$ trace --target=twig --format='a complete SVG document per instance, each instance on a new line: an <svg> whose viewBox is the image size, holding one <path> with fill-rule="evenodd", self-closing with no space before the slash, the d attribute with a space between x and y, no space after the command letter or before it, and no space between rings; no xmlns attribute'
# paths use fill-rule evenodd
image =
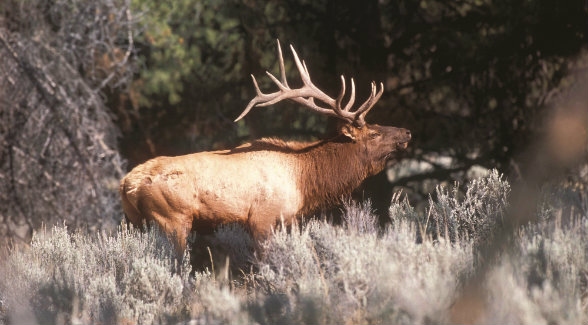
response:
<svg viewBox="0 0 588 325"><path fill-rule="evenodd" d="M317 253L314 245L312 241L310 243L313 255L314 258L318 268L321 281L323 287L324 295L327 300L329 300L328 289L324 275L321 265L321 263Z"/></svg>
<svg viewBox="0 0 588 325"><path fill-rule="evenodd" d="M211 263L212 273L214 278L216 279L215 271L214 266L214 264L211 251L209 246L207 246L207 251L208 249L209 256Z"/></svg>

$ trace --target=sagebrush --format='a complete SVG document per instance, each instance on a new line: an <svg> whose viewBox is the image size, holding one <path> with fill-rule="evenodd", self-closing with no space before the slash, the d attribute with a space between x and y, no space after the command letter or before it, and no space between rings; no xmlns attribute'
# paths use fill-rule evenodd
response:
<svg viewBox="0 0 588 325"><path fill-rule="evenodd" d="M254 252L253 243L244 229L235 224L217 230L210 255L225 254L230 265L214 264L215 270L192 271L187 254L181 263L177 261L173 247L157 229L142 233L122 225L116 234L71 232L64 226L36 234L30 248L11 252L2 269L1 292L4 323L32 322L111 323L144 324L161 323L219 324L223 323L435 323L450 322L450 310L466 279L476 273L476 246L501 227L508 204L509 184L494 170L487 176L469 183L462 194L455 188L439 188L422 215L397 194L389 207L390 222L385 228L379 227L369 202L349 202L344 205L343 225L337 226L319 218L287 229L280 228ZM587 323L588 236L587 197L585 190L568 192L547 191L546 199L538 209L539 221L519 229L513 235L515 243L487 273L483 280L485 312L481 321L485 323ZM577 206L567 210L560 208L571 196Z"/></svg>

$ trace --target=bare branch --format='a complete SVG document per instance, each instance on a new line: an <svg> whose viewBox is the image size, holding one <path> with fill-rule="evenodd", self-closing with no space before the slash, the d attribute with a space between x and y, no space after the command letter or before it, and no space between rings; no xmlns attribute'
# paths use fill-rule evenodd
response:
<svg viewBox="0 0 588 325"><path fill-rule="evenodd" d="M37 5L26 3L16 6L7 6L8 14L16 20L29 22L8 31L0 20L0 141L0 170L6 171L0 178L0 192L11 195L0 195L0 233L5 234L5 240L30 236L32 229L41 225L64 221L73 225L84 224L109 228L115 226L120 218L117 183L124 169L124 161L114 149L118 132L105 105L101 89L127 84L134 70L133 57L133 32L136 23L131 13L129 0L116 0L108 2L81 1L75 2L53 2L44 7L42 13ZM59 26L47 26L47 13L59 16Z"/></svg>

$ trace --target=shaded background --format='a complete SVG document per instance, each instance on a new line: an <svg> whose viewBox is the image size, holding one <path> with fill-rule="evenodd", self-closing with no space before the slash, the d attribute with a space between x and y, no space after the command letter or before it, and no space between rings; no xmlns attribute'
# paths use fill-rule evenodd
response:
<svg viewBox="0 0 588 325"><path fill-rule="evenodd" d="M266 135L294 139L316 139L332 133L334 122L286 102L253 111L241 122L232 122L254 95L249 73L256 75L263 90L273 89L263 71L277 72L275 38L281 39L290 83L295 86L300 81L286 46L292 43L307 63L314 82L332 96L339 91L339 74L355 78L359 99L367 97L371 80L384 82L385 93L366 121L411 129L414 138L403 158L385 172L368 180L357 196L371 198L379 213L386 213L392 192L402 187L417 204L440 182L463 181L489 168L497 168L514 179L526 179L525 154L530 144L546 135L545 123L554 104L574 92L581 112L588 110L586 79L588 75L588 4L584 1L400 1L207 1L181 0L170 2L147 0L76 1L48 0L33 2L9 0L0 4L0 236L25 241L40 224L65 220L68 224L98 228L112 227L122 217L117 196L117 183L127 170L151 157L225 148ZM580 130L580 138L586 139L585 128ZM586 162L585 145L580 160Z"/></svg>

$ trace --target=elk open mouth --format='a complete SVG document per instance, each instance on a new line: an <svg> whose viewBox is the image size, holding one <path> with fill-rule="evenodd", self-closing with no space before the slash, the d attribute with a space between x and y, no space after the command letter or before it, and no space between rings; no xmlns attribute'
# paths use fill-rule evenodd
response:
<svg viewBox="0 0 588 325"><path fill-rule="evenodd" d="M404 142L401 142L396 145L396 149L398 150L402 150L406 149L408 145L408 141Z"/></svg>

